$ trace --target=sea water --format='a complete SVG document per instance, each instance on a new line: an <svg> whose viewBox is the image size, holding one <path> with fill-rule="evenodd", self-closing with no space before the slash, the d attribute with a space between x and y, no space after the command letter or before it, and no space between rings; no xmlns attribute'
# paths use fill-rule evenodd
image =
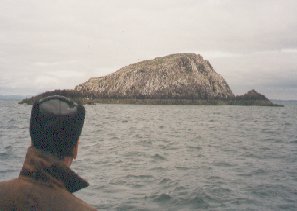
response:
<svg viewBox="0 0 297 211"><path fill-rule="evenodd" d="M297 105L288 105L284 107L230 106L140 105L109 105L99 104L86 107L86 118L80 142L78 159L72 164L72 169L89 182L91 186L74 194L100 210L297 210ZM27 148L30 144L29 127L30 110L31 106L17 104L16 100L1 100L0 108L0 181L17 177L21 168Z"/></svg>

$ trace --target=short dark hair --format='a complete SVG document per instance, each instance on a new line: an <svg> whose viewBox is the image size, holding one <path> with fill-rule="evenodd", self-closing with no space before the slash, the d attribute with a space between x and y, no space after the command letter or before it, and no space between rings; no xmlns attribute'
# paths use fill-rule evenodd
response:
<svg viewBox="0 0 297 211"><path fill-rule="evenodd" d="M54 95L43 98L35 102L32 107L30 123L30 134L32 141L33 146L38 149L48 152L54 155L60 159L62 159L67 156L73 156L73 149L77 142L81 133L84 122L85 116L85 110L84 106L75 102L70 99L63 96L58 95Z"/></svg>

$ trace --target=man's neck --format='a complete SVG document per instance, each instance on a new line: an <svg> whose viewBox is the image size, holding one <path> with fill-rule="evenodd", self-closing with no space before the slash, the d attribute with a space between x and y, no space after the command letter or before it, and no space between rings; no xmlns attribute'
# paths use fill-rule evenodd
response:
<svg viewBox="0 0 297 211"><path fill-rule="evenodd" d="M66 166L70 167L72 163L73 159L73 157L64 157L63 161Z"/></svg>

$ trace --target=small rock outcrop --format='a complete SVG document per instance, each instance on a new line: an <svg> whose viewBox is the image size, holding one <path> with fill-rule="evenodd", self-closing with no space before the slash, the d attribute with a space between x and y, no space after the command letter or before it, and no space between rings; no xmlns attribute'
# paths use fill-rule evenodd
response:
<svg viewBox="0 0 297 211"><path fill-rule="evenodd" d="M256 90L253 89L247 92L247 93L243 95L239 95L234 98L235 99L233 103L233 104L240 105L253 105L270 106L276 106L267 98L263 95L256 91Z"/></svg>
<svg viewBox="0 0 297 211"><path fill-rule="evenodd" d="M234 96L229 86L222 76L215 72L215 71L209 62L205 60L198 54L173 54L165 57L159 57L152 60L147 60L124 67L112 74L102 77L95 77L91 78L86 82L75 87L75 90L83 93L93 93L98 97L113 98L117 97L126 98L138 98L161 99L166 99L170 98L179 99L216 99L221 98L225 99Z"/></svg>
<svg viewBox="0 0 297 211"><path fill-rule="evenodd" d="M256 90L253 89L247 92L247 93L243 95L237 96L238 99L242 99L249 100L249 99L254 100L268 100L265 96L256 91Z"/></svg>

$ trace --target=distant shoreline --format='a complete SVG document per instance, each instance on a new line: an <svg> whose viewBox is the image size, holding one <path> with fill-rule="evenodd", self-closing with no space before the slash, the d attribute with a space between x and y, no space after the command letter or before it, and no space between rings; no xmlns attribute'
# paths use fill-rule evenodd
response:
<svg viewBox="0 0 297 211"><path fill-rule="evenodd" d="M15 100L19 100L23 99L27 97L27 98L33 96L31 95L0 95L0 100L4 100L8 99Z"/></svg>

